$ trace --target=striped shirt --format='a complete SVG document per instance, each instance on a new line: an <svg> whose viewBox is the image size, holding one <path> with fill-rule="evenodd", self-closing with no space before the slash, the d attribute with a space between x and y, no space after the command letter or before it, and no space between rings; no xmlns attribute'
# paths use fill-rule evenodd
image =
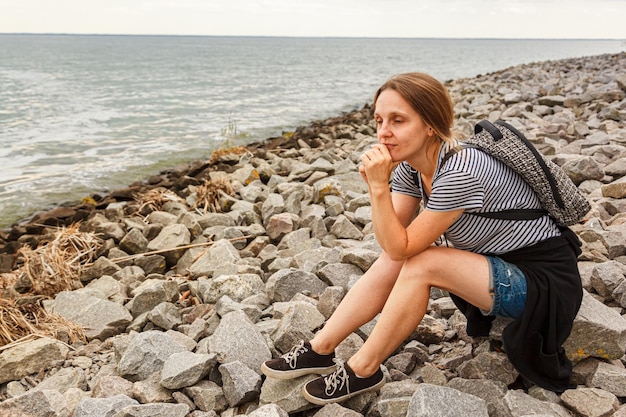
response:
<svg viewBox="0 0 626 417"><path fill-rule="evenodd" d="M424 208L433 211L447 211L461 209L466 210L445 233L447 240L456 248L483 254L501 254L532 245L542 240L561 235L558 227L552 219L546 215L534 220L511 220L491 219L472 215L467 212L489 212L510 209L541 209L541 204L531 187L521 176L512 169L488 154L476 148L466 148L450 157L441 169L441 159L455 145L443 144L440 150L430 195L424 197ZM407 162L402 162L394 171L392 183L392 191L422 199L423 194L420 176L416 172Z"/></svg>

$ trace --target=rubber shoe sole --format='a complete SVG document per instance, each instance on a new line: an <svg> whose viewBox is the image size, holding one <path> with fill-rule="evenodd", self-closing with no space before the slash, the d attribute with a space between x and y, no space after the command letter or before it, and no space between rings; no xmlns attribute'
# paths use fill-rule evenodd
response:
<svg viewBox="0 0 626 417"><path fill-rule="evenodd" d="M386 378L380 370L375 374L370 377L361 379L351 370L346 374L345 368L340 370L339 369L344 367L349 368L347 364L338 368L338 374L329 376L327 378L321 377L309 382L302 387L302 393L305 399L310 402L317 405L324 405L342 402L360 394L380 389L386 382ZM339 389L350 389L350 383L358 385L363 383L367 383L366 380L373 379L374 384L340 395L331 394L322 397L311 394L307 388L310 387L314 392L322 389L321 393L326 391L320 387L320 383L328 378L334 379L335 384L339 384ZM338 380L337 376L342 373L347 377L342 381ZM379 375L380 380L376 381L374 375ZM325 382L327 390L329 388L327 382Z"/></svg>
<svg viewBox="0 0 626 417"><path fill-rule="evenodd" d="M307 391L303 388L302 392L305 399L311 403L318 405L325 405L333 403L337 403L345 401L355 396L372 391L378 390L384 386L386 382L384 377L380 382L373 386L360 390L356 392L349 393L339 397L327 399L323 399L311 396Z"/></svg>
<svg viewBox="0 0 626 417"><path fill-rule="evenodd" d="M275 379L284 380L294 379L299 377L313 374L324 375L331 373L336 369L336 364L328 367L308 368L297 369L285 371L275 370L267 366L264 362L261 366L261 370L263 374L267 376Z"/></svg>

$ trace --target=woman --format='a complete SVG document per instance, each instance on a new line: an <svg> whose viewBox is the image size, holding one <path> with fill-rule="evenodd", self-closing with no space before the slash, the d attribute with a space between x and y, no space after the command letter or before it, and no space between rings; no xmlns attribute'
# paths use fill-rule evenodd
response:
<svg viewBox="0 0 626 417"><path fill-rule="evenodd" d="M426 312L431 286L449 291L468 319L468 334L486 336L495 315L516 319L503 334L505 348L512 362L525 377L547 388L560 391L568 387L571 367L560 346L568 335L583 296L577 268L576 238L570 230L562 231L548 215L532 220L505 220L481 217L475 213L512 209L541 209L540 202L528 184L512 169L478 149L466 148L459 152L449 152L458 144L452 137L453 105L445 87L431 76L421 73L409 73L390 78L374 95L374 110L378 142L361 157L360 174L367 183L371 201L374 232L383 252L381 256L350 290L322 329L308 342L303 342L281 358L270 360L262 365L262 371L269 377L287 379L313 373L324 375L303 386L304 398L316 404L339 402L358 394L380 388L386 382L381 367L382 362L397 349L416 328ZM378 321L362 347L344 364L334 360L334 350L342 340L380 313ZM434 245L443 234L450 245ZM393 170L392 190L387 183ZM421 201L425 208L418 212Z"/></svg>

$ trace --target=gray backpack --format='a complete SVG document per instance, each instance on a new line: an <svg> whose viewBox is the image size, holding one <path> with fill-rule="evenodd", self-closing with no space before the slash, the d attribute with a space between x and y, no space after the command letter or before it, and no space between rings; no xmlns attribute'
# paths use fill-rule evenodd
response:
<svg viewBox="0 0 626 417"><path fill-rule="evenodd" d="M579 222L591 209L590 203L560 167L540 154L528 139L515 128L503 121L498 121L494 124L486 120L482 120L475 127L475 134L447 153L442 160L441 166L454 154L468 147L478 148L500 160L521 175L535 191L542 205L543 210L505 210L496 212L474 213L469 214L496 219L527 220L539 218L547 213L561 226L568 226Z"/></svg>

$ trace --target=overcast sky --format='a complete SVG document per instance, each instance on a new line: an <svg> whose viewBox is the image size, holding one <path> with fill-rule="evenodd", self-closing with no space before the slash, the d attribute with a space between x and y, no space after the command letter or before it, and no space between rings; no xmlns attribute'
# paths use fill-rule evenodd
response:
<svg viewBox="0 0 626 417"><path fill-rule="evenodd" d="M58 0L0 0L0 33L53 33L206 35L391 37L534 38L601 38L626 39L626 0L337 0Z"/></svg>

